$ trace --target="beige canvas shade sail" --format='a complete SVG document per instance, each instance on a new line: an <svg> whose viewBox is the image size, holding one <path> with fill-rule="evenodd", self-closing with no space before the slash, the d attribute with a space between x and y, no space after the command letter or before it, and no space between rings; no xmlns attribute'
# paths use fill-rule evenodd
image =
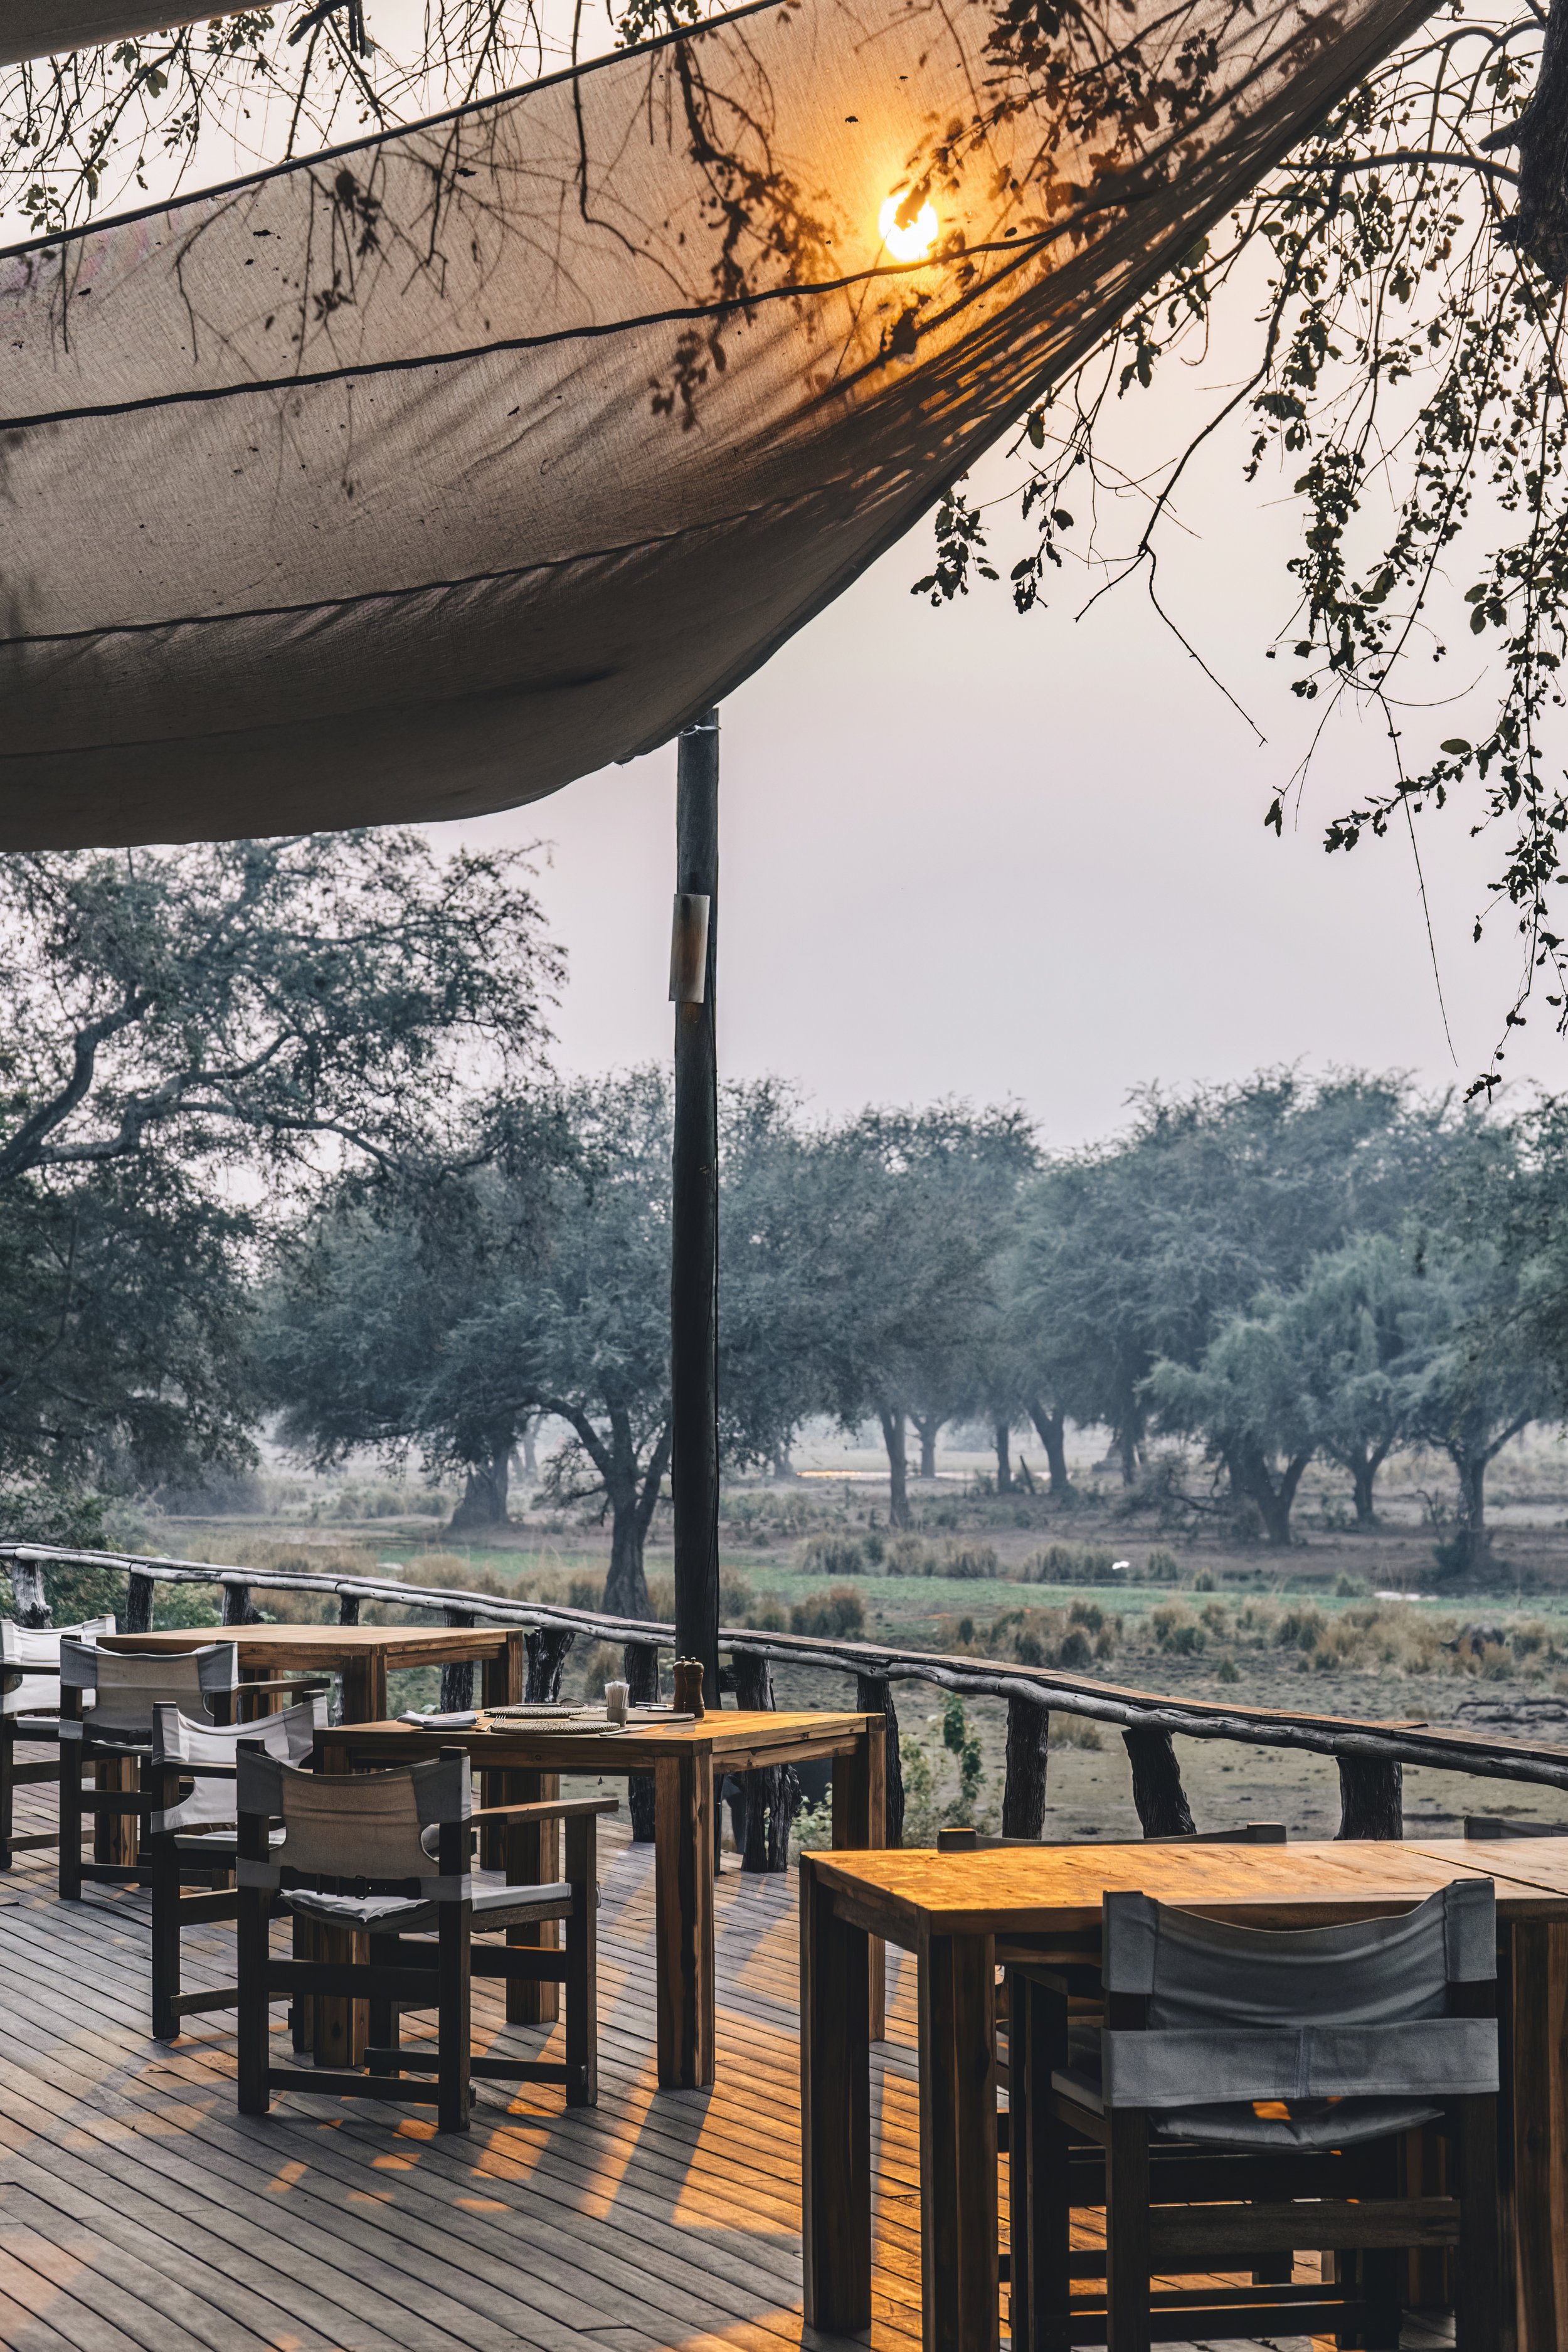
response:
<svg viewBox="0 0 1568 2352"><path fill-rule="evenodd" d="M982 0L783 0L408 130L0 257L0 846L134 843L451 817L522 803L655 745L749 675L905 530L952 478L1423 13L1426 0L1193 0L1080 7L1019 25Z"/></svg>
<svg viewBox="0 0 1568 2352"><path fill-rule="evenodd" d="M210 19L215 8L159 7L129 0L0 0L0 68L45 56L62 56L77 50Z"/></svg>

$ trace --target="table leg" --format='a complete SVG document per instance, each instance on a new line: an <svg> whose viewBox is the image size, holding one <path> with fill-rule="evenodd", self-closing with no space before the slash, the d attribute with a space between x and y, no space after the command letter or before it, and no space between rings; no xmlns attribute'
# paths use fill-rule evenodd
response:
<svg viewBox="0 0 1568 2352"><path fill-rule="evenodd" d="M561 1878L561 1823L552 1822L510 1824L506 1832L506 1874L509 1885L553 1884ZM507 1980L506 2013L509 2023L552 2024L560 2015L560 1984L555 1981ZM494 1776L505 1784L504 1803L521 1803L559 1800L560 1774L514 1769ZM555 1949L560 1946L560 1922L550 1921L521 1926L506 1931L509 1947Z"/></svg>
<svg viewBox="0 0 1568 2352"><path fill-rule="evenodd" d="M1568 2337L1568 2300L1558 2274L1565 2259L1557 2243L1565 2183L1563 2039L1568 2006L1568 1930L1542 1920L1513 1922L1509 2010L1512 2179L1513 2256L1518 2352L1557 2352Z"/></svg>
<svg viewBox="0 0 1568 2352"><path fill-rule="evenodd" d="M806 2325L830 2334L850 2335L870 2327L872 2253L868 1936L837 1917L808 1855L800 1872L801 2063L804 2307Z"/></svg>
<svg viewBox="0 0 1568 2352"><path fill-rule="evenodd" d="M885 1729L879 1721L858 1735L854 1750L833 1759L833 1847L858 1850L881 1849L886 1842ZM868 1938L871 2040L880 2041L886 2038L886 1962L884 1940L875 1937Z"/></svg>
<svg viewBox="0 0 1568 2352"><path fill-rule="evenodd" d="M341 1668L342 1685L342 1721L347 1725L384 1719L386 1703L385 1691L386 1683L384 1659L376 1653L357 1653L343 1659Z"/></svg>
<svg viewBox="0 0 1568 2352"><path fill-rule="evenodd" d="M921 1960L919 2005L921 2250L925 2352L997 2352L1000 2335L994 2038L994 1940L981 1936L931 1937Z"/></svg>
<svg viewBox="0 0 1568 2352"><path fill-rule="evenodd" d="M482 1663L481 1696L484 1707L494 1708L520 1702L522 1692L523 1640L521 1632L512 1632L506 1636L506 1647L500 1654L485 1658ZM498 1822L486 1824L480 1834L480 1858L482 1868L505 1872L506 1864L506 1825ZM483 1807L499 1807L510 1801L524 1801L508 1795L509 1775L492 1770L479 1774L480 1803Z"/></svg>
<svg viewBox="0 0 1568 2352"><path fill-rule="evenodd" d="M656 1854L656 1966L658 2083L662 2088L700 2088L713 2084L715 2031L713 1872L713 1773L711 1750L689 1746L659 1759L655 1769Z"/></svg>

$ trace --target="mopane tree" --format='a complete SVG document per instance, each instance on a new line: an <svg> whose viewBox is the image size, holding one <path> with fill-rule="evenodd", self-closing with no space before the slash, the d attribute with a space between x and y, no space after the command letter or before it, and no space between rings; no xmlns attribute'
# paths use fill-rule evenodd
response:
<svg viewBox="0 0 1568 2352"><path fill-rule="evenodd" d="M954 1382L951 1410L958 1410L969 1352L991 1305L990 1276L999 1230L1037 1154L1028 1123L1012 1108L974 1113L962 1107L944 1107L922 1113L871 1111L818 1137L810 1165L816 1244L813 1266L814 1344L830 1408L847 1428L875 1415L889 1454L891 1521L909 1525L907 1430L911 1411L931 1412L948 1378Z"/></svg>
<svg viewBox="0 0 1568 2352"><path fill-rule="evenodd" d="M578 1156L573 1173L561 1181L550 1244L535 1280L511 1293L479 1321L503 1349L511 1334L537 1356L540 1406L569 1425L572 1439L548 1464L546 1486L563 1503L596 1502L611 1521L611 1556L605 1592L605 1610L635 1618L650 1614L643 1553L670 1458L669 1326L671 1098L665 1073L647 1067L580 1087L569 1098L568 1117Z"/></svg>
<svg viewBox="0 0 1568 2352"><path fill-rule="evenodd" d="M1158 1360L1195 1368L1224 1319L1243 1311L1264 1291L1295 1286L1314 1254L1336 1248L1356 1230L1394 1230L1418 1192L1443 1145L1445 1108L1414 1103L1403 1083L1352 1074L1313 1085L1291 1072L1265 1072L1239 1086L1167 1095L1152 1088L1134 1097L1134 1121L1126 1135L1054 1163L1032 1190L1026 1209L1018 1297L1048 1403L1079 1420L1110 1426L1127 1484L1133 1482L1148 1424L1145 1383Z"/></svg>
<svg viewBox="0 0 1568 2352"><path fill-rule="evenodd" d="M527 1069L540 1052L544 1005L559 973L518 858L461 856L443 862L415 835L395 832L108 855L15 856L0 863L0 1469L57 1481L195 1479L204 1465L247 1459L254 1406L244 1297L264 1228L352 1166L368 1181L429 1161L469 1119L472 1068Z"/></svg>

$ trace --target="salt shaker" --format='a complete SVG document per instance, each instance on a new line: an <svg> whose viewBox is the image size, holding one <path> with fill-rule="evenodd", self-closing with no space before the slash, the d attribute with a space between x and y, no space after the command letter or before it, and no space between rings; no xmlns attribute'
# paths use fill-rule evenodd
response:
<svg viewBox="0 0 1568 2352"><path fill-rule="evenodd" d="M624 1681L607 1681L605 1687L606 1718L611 1724L624 1725L627 1719L629 1695L629 1685Z"/></svg>

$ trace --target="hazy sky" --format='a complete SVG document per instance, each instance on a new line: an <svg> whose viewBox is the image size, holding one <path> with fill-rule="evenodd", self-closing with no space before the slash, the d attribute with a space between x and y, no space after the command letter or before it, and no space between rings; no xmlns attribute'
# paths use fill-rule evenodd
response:
<svg viewBox="0 0 1568 2352"><path fill-rule="evenodd" d="M1264 645L1288 610L1283 518L1252 502L1226 461L1199 484L1184 512L1193 533L1162 593L1270 739L1263 747L1159 623L1136 585L1073 620L1089 585L1070 579L1051 614L1019 620L1002 589L936 613L909 593L931 546L923 525L722 709L720 1048L727 1075L782 1074L824 1110L957 1096L1021 1098L1057 1144L1105 1132L1140 1082L1234 1078L1274 1061L1408 1067L1433 1085L1469 1079L1486 1062L1507 1005L1518 940L1505 924L1479 949L1469 931L1500 844L1468 841L1468 816L1456 808L1417 827L1457 1064L1445 1040L1409 841L1394 838L1328 858L1321 824L1387 757L1377 725L1342 723L1321 746L1298 825L1279 841L1261 824L1270 793L1290 777L1310 716L1285 690L1287 662L1265 663ZM437 834L552 845L540 894L572 963L557 1030L562 1064L586 1071L668 1053L672 1014L666 1002L675 761L673 749L584 780L533 807ZM1568 1057L1542 1008L1506 1064L1517 1079L1568 1084Z"/></svg>

